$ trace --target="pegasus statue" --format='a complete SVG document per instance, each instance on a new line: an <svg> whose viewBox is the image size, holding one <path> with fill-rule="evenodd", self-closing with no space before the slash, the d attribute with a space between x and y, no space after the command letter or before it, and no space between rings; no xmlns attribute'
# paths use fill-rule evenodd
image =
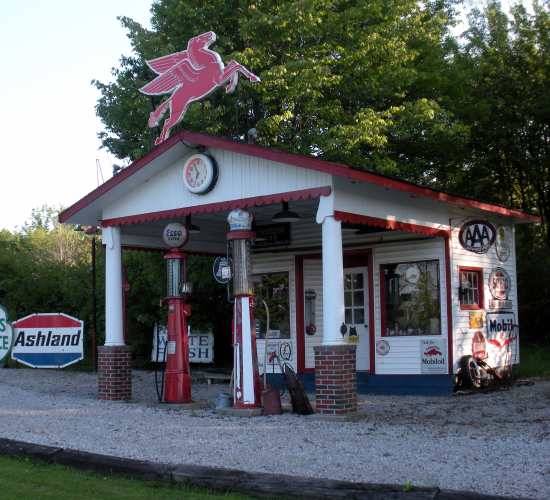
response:
<svg viewBox="0 0 550 500"><path fill-rule="evenodd" d="M182 120L187 109L190 104L207 96L220 86L224 85L227 93L233 92L238 84L239 72L252 82L260 82L260 78L236 61L232 60L225 66L218 53L209 48L216 40L216 34L210 31L189 39L186 50L146 61L148 65L158 76L140 89L141 93L152 96L171 93L170 97L161 103L150 115L148 123L149 128L156 127L164 114L169 110L169 116L164 122L161 134L155 141L155 145L160 144L168 138L173 127Z"/></svg>

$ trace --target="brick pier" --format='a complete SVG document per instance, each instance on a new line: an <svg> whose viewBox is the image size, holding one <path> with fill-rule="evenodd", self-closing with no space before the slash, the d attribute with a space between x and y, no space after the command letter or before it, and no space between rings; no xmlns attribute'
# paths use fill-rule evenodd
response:
<svg viewBox="0 0 550 500"><path fill-rule="evenodd" d="M131 350L129 346L98 346L98 398L104 400L131 400Z"/></svg>
<svg viewBox="0 0 550 500"><path fill-rule="evenodd" d="M347 345L323 345L314 347L315 359L316 413L328 415L342 415L357 412L356 356L356 346L352 344Z"/></svg>

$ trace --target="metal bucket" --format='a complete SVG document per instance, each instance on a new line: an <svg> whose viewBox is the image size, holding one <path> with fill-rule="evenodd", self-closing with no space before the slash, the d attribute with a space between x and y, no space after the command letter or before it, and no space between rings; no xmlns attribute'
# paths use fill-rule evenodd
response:
<svg viewBox="0 0 550 500"><path fill-rule="evenodd" d="M281 402L280 393L278 389L269 387L262 391L263 413L265 415L277 415L282 414Z"/></svg>
<svg viewBox="0 0 550 500"><path fill-rule="evenodd" d="M220 393L219 393L216 399L216 409L220 409L233 407L232 406L233 402L233 398L232 394L223 392L222 392Z"/></svg>

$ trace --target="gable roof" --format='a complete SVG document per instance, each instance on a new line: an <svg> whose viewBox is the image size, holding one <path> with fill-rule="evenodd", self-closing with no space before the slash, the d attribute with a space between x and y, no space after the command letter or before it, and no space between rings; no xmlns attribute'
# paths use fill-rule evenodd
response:
<svg viewBox="0 0 550 500"><path fill-rule="evenodd" d="M523 211L485 202L471 198L451 194L415 184L410 182L363 170L339 163L324 160L311 156L296 154L261 146L243 143L207 134L191 132L183 130L174 135L97 188L63 211L59 215L59 221L63 223L67 221L73 216L149 165L155 160L166 154L179 143L194 147L199 146L214 148L282 163L302 168L328 173L335 176L383 187L391 190L395 190L453 205L475 209L502 216L514 218L527 222L540 222L541 218Z"/></svg>

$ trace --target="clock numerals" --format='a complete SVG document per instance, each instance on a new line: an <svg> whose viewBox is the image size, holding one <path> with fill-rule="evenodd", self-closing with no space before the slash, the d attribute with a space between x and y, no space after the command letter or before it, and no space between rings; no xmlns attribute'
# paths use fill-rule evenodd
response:
<svg viewBox="0 0 550 500"><path fill-rule="evenodd" d="M213 162L208 156L202 154L198 154L191 157L185 164L183 172L184 182L188 190L195 194L203 194L209 191L213 186L216 181L216 168Z"/></svg>

